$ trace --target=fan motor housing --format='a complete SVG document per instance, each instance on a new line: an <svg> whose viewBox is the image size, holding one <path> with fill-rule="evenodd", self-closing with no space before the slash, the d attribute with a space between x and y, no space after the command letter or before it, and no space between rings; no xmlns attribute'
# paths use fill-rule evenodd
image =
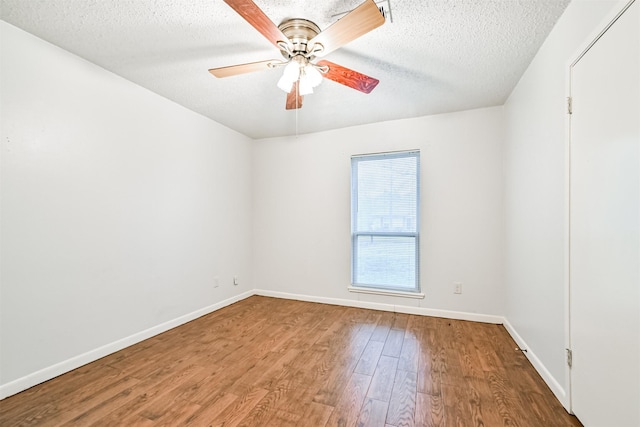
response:
<svg viewBox="0 0 640 427"><path fill-rule="evenodd" d="M278 27L289 40L293 46L292 52L306 54L308 52L307 42L312 39L321 32L320 28L313 22L305 19L297 18L293 18L282 22ZM281 52L286 59L290 59L290 54L283 50Z"/></svg>

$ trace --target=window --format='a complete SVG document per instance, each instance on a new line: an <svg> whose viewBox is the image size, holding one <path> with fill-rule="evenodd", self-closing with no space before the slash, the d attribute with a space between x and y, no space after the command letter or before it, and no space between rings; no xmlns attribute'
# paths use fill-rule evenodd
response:
<svg viewBox="0 0 640 427"><path fill-rule="evenodd" d="M356 156L352 156L352 285L359 288L371 288L387 291L419 292L419 151L410 151Z"/></svg>

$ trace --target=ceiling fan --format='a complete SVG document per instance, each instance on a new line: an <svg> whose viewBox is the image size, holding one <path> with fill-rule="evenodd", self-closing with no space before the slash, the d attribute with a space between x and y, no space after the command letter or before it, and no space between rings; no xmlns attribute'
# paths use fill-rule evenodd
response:
<svg viewBox="0 0 640 427"><path fill-rule="evenodd" d="M296 109L302 107L303 96L313 92L313 87L318 86L326 78L349 87L368 94L378 85L378 80L329 61L316 59L324 56L385 23L385 19L373 0L367 0L323 31L313 22L301 18L287 19L277 27L252 0L223 0L231 7L280 51L285 60L269 60L210 69L209 73L219 78L280 67L284 67L283 74L278 83L278 87L287 92L286 109Z"/></svg>

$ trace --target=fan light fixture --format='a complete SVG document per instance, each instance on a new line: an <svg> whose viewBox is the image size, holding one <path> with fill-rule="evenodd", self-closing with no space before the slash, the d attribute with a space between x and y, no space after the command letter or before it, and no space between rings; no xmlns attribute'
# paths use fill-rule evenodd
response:
<svg viewBox="0 0 640 427"><path fill-rule="evenodd" d="M279 67L283 67L283 73L276 86L287 93L285 108L288 110L301 108L304 95L313 93L313 88L317 87L325 78L359 91L363 93L370 93L380 81L371 77L323 59L316 62L317 57L322 57L376 28L384 24L385 19L374 0L366 0L358 7L348 12L340 19L323 31L313 22L302 18L286 19L277 27L253 0L223 0L279 50L284 60L269 60L215 68L208 70L213 75L220 78Z"/></svg>
<svg viewBox="0 0 640 427"><path fill-rule="evenodd" d="M313 93L313 88L319 86L322 81L322 68L311 63L304 55L299 54L292 57L290 61L284 68L283 75L279 80L277 86L287 93L291 92L296 81L299 81L299 95L305 95Z"/></svg>

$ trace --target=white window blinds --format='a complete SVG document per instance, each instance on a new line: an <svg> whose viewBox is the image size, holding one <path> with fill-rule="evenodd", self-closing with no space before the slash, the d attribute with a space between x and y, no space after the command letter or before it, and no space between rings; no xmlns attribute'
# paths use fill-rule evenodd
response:
<svg viewBox="0 0 640 427"><path fill-rule="evenodd" d="M387 290L394 290L419 292L419 151L411 151L359 156L352 156L352 282L354 286L381 288Z"/></svg>

